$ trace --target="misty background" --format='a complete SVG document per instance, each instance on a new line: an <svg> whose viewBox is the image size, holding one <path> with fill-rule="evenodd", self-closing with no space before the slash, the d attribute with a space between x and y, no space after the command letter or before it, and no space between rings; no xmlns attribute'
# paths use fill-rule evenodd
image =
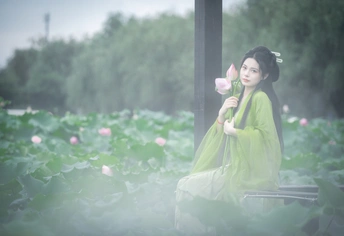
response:
<svg viewBox="0 0 344 236"><path fill-rule="evenodd" d="M108 113L125 109L147 109L172 114L180 110L193 111L194 65L194 1L49 1L5 1L0 1L0 96L12 102L7 108L25 109L29 106L33 109L43 109L61 115L68 111L81 114L93 112ZM242 56L248 50L258 45L264 45L275 51L280 52L284 63L280 64L280 80L274 84L282 106L287 103L291 114L301 117L313 118L318 117L329 119L343 118L344 114L342 107L344 84L342 77L344 57L342 53L344 42L344 1L308 0L301 1L293 0L285 1L269 0L223 1L223 76L232 62L238 67Z"/></svg>

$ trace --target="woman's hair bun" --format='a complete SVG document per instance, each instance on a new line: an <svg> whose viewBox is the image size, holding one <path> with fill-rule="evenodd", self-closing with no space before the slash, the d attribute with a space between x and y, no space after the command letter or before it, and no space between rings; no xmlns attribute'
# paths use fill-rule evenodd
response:
<svg viewBox="0 0 344 236"><path fill-rule="evenodd" d="M277 59L275 54L270 51L271 58L270 60L270 64L269 68L270 66L269 72L270 70L269 77L271 74L271 78L272 82L274 82L278 80L279 78L279 67L277 63Z"/></svg>

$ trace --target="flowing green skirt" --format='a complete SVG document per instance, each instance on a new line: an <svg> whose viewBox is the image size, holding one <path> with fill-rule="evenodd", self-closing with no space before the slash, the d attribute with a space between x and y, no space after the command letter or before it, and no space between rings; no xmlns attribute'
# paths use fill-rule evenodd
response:
<svg viewBox="0 0 344 236"><path fill-rule="evenodd" d="M176 200L177 204L175 212L175 228L188 234L202 234L211 235L215 233L214 229L210 227L207 227L200 222L196 217L194 217L188 213L181 211L178 206L178 203L185 200L192 200L195 196L199 196L209 200L222 200L223 198L222 194L225 182L225 173L223 168L220 167L215 169L205 171L193 174L186 176L179 180L176 190Z"/></svg>

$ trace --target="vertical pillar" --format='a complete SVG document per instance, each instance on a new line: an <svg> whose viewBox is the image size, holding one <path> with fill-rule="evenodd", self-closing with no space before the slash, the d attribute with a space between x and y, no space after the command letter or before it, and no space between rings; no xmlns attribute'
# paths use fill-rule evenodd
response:
<svg viewBox="0 0 344 236"><path fill-rule="evenodd" d="M222 70L222 0L195 0L195 48L194 57L195 55L194 78L194 140L195 150L196 150L209 127L216 119L221 103L221 97L215 91L215 86L214 79L221 76Z"/></svg>

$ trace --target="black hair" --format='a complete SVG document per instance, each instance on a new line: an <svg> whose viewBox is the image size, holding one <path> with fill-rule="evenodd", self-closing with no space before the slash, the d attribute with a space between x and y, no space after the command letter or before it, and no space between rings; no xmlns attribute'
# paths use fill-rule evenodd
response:
<svg viewBox="0 0 344 236"><path fill-rule="evenodd" d="M258 46L248 51L244 56L241 62L240 69L247 58L254 58L258 63L263 76L268 75L264 80L261 80L254 90L252 95L249 100L246 107L242 118L238 128L242 129L244 128L248 113L251 107L252 102L252 98L255 92L260 90L266 93L270 100L272 104L273 117L275 125L279 139L281 150L283 153L284 145L282 131L282 124L280 112L280 104L277 96L273 88L273 83L279 79L279 67L277 63L275 54L273 53L267 48L263 46ZM239 97L239 101L242 101L243 93L244 89L243 88ZM237 110L237 108L234 108L234 114Z"/></svg>

